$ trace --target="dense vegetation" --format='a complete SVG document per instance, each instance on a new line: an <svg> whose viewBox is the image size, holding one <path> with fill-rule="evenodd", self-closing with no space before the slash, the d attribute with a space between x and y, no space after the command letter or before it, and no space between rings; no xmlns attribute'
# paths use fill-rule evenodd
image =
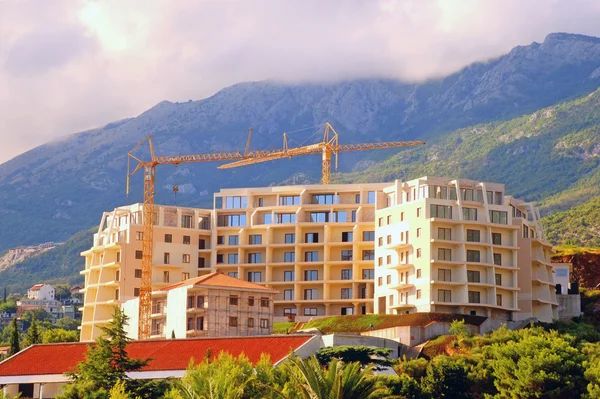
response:
<svg viewBox="0 0 600 399"><path fill-rule="evenodd" d="M546 216L543 220L544 226L547 231L547 236L548 240L554 243L575 245L576 246L593 246L600 247L600 196L582 204L574 207L568 210Z"/></svg>

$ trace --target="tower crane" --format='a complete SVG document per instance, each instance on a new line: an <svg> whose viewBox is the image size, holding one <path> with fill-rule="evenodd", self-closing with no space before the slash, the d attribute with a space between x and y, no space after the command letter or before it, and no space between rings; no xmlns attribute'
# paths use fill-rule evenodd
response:
<svg viewBox="0 0 600 399"><path fill-rule="evenodd" d="M139 300L138 340L148 339L150 335L152 268L153 232L155 185L155 170L158 165L173 165L177 166L182 163L192 163L242 160L248 157L264 157L277 150L249 151L249 147L252 130L250 128L244 153L238 152L228 152L196 154L177 156L156 156L151 136L150 134L128 152L127 163L127 174L126 193L129 194L131 177L138 171L143 169L144 177L143 235L142 244L142 275ZM150 154L150 160L143 160L134 154L147 141ZM131 161L138 163L132 171L131 167Z"/></svg>
<svg viewBox="0 0 600 399"><path fill-rule="evenodd" d="M338 153L345 152L404 147L420 145L424 145L426 142L418 141L406 141L346 144L340 145L338 134L328 121L325 125L325 129L323 140L317 143L299 147L291 148L288 145L287 136L284 132L284 148L267 152L265 151L254 153L250 153L246 150L248 155L242 159L218 167L218 169L227 169L285 158L291 158L295 156L303 155L322 154L322 184L330 184L332 154L335 155L335 167L337 170L338 160Z"/></svg>

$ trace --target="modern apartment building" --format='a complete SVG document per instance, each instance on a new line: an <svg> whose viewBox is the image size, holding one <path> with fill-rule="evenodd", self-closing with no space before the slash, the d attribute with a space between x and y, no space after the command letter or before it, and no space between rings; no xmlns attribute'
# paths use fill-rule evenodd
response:
<svg viewBox="0 0 600 399"><path fill-rule="evenodd" d="M557 305L550 261L551 246L543 240L543 233L534 210L530 205L504 195L504 185L461 179L425 177L406 182L397 181L384 190L386 197L386 206L379 208L376 213L375 288L375 313L398 314L416 312L446 312L484 316L502 320L514 320L536 317L547 322L557 317Z"/></svg>
<svg viewBox="0 0 600 399"><path fill-rule="evenodd" d="M227 276L221 273L212 273L180 282L152 292L151 339L206 337L271 335L273 331L273 300L277 291L254 283ZM138 330L139 297L125 302L123 308L130 321L127 327L128 336L137 340Z"/></svg>
<svg viewBox="0 0 600 399"><path fill-rule="evenodd" d="M508 320L531 317L549 320L556 314L556 302L549 258L551 247L544 241L535 210L529 205L505 195L504 185L446 178L425 177L407 182L361 184L281 186L260 188L224 189L214 195L214 209L197 209L156 205L153 258L153 289L157 290L182 281L216 271L277 290L273 308L276 321L292 316L299 321L321 316L374 313L443 312L474 314ZM83 316L81 340L93 340L100 332L95 327L109 321L113 306L137 297L141 281L142 204L133 204L105 213L91 249L81 254L86 258Z"/></svg>

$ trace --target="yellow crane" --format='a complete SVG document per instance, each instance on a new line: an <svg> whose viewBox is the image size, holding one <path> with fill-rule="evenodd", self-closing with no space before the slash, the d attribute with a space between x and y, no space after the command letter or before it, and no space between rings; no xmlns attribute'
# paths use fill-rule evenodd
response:
<svg viewBox="0 0 600 399"><path fill-rule="evenodd" d="M332 155L335 154L336 170L338 162L338 153L343 152L383 149L422 145L426 142L418 141L406 141L384 142L352 144L346 144L340 145L338 134L330 123L325 123L325 130L322 142L299 147L289 148L286 134L284 132L284 148L276 150L250 153L246 150L247 156L243 159L219 166L218 169L227 169L285 158L291 158L295 156L303 155L322 154L322 184L329 184L331 175L331 163Z"/></svg>
<svg viewBox="0 0 600 399"><path fill-rule="evenodd" d="M256 151L250 152L249 148L252 129L250 129L244 153L238 152L227 152L196 154L177 156L156 156L151 136L150 134L128 152L128 158L126 192L129 196L131 177L138 171L143 169L144 177L143 237L142 242L142 275L139 302L139 317L138 340L150 338L152 275L153 227L154 214L155 180L156 165L173 165L177 166L182 163L193 163L242 160L249 156L256 157L266 156L277 150ZM134 154L147 141L151 160L143 160ZM131 171L131 161L138 163Z"/></svg>

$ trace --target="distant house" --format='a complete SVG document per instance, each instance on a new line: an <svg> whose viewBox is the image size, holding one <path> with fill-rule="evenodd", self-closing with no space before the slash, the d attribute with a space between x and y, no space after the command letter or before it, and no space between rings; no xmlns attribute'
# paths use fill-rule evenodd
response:
<svg viewBox="0 0 600 399"><path fill-rule="evenodd" d="M9 346L1 346L0 349L0 356L4 356L8 355L10 348Z"/></svg>
<svg viewBox="0 0 600 399"><path fill-rule="evenodd" d="M55 300L55 291L54 287L48 284L37 284L27 290L27 295L28 299L33 300Z"/></svg>

